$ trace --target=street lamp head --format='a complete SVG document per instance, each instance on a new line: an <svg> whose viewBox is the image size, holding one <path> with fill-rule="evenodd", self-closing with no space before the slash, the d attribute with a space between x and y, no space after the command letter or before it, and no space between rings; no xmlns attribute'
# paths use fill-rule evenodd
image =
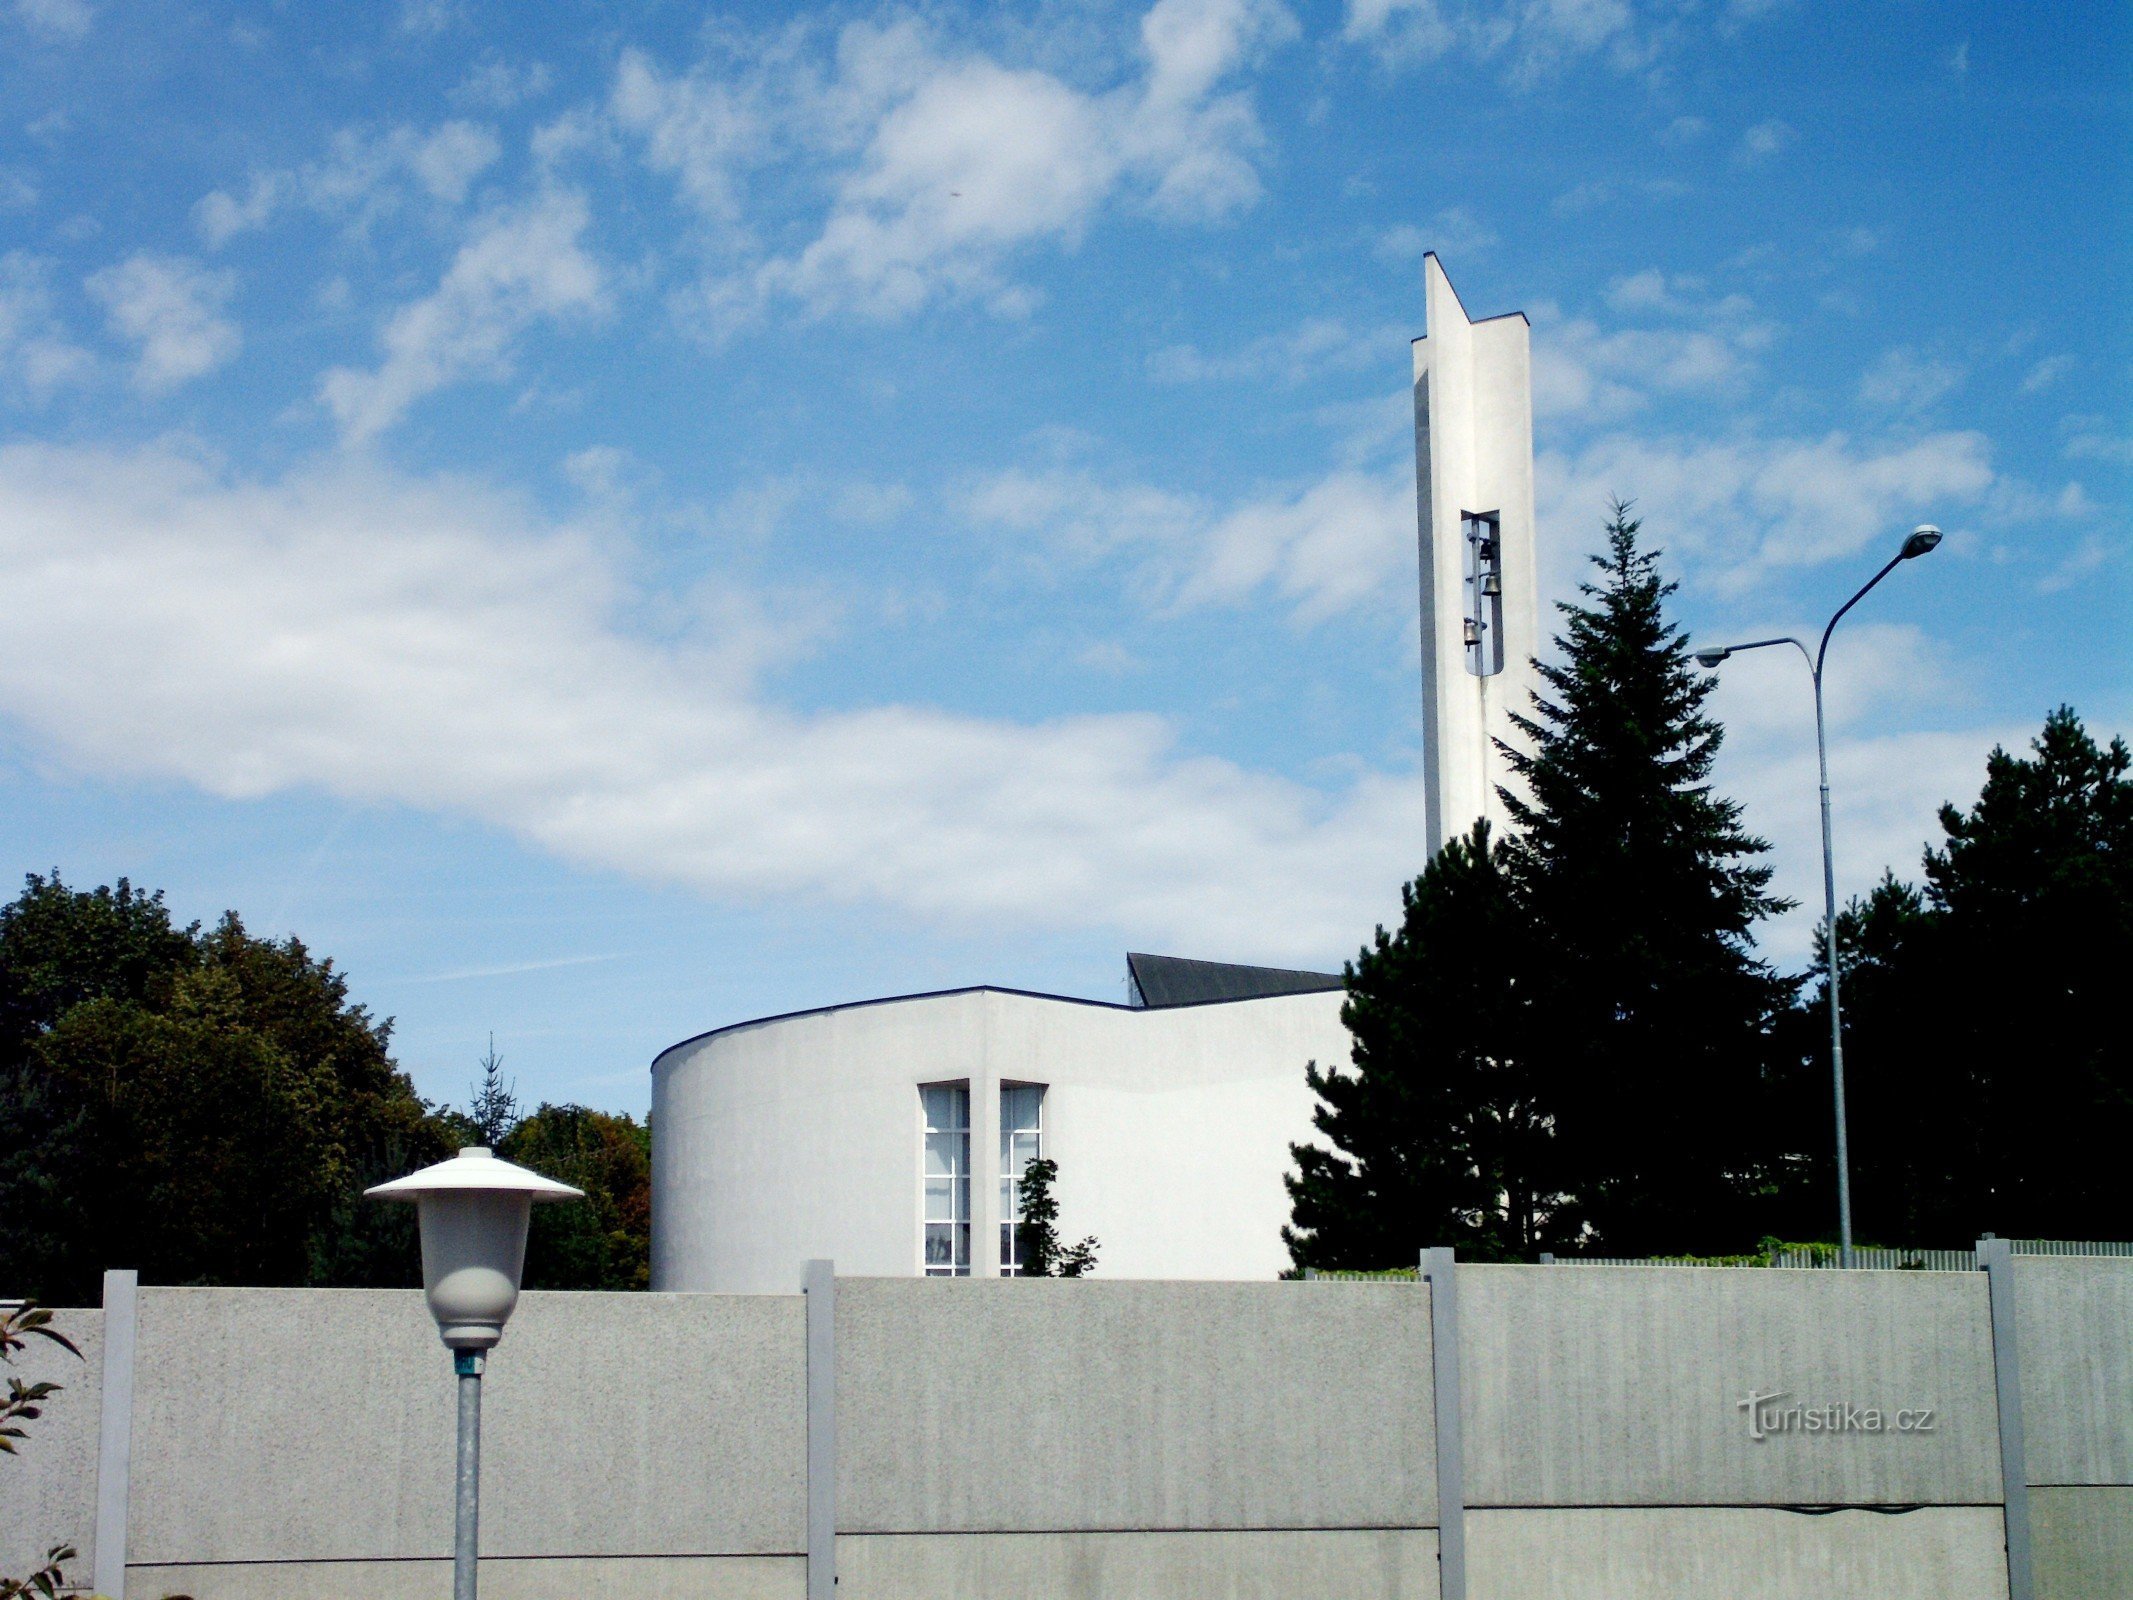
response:
<svg viewBox="0 0 2133 1600"><path fill-rule="evenodd" d="M1900 552L1901 559L1912 559L1928 553L1935 549L1943 539L1942 531L1936 526L1929 524L1921 524L1907 538Z"/></svg>
<svg viewBox="0 0 2133 1600"><path fill-rule="evenodd" d="M519 1296L532 1203L584 1198L581 1191L495 1157L487 1147L466 1147L453 1158L365 1191L368 1198L411 1201L417 1204L426 1298L445 1345L456 1351L483 1351L496 1345Z"/></svg>
<svg viewBox="0 0 2133 1600"><path fill-rule="evenodd" d="M1715 648L1696 651L1694 657L1698 664L1706 668L1714 668L1730 657L1732 650L1728 648Z"/></svg>

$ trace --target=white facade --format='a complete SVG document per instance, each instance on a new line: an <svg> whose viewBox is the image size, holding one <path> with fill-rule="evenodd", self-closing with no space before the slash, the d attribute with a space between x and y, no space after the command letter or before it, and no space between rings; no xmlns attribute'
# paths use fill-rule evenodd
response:
<svg viewBox="0 0 2133 1600"><path fill-rule="evenodd" d="M1100 1242L1098 1273L1108 1278L1266 1279L1289 1265L1279 1232L1288 1218L1289 1144L1314 1137L1304 1063L1346 1064L1350 1047L1339 990L1160 1008L1139 1008L985 988L854 1004L734 1026L675 1045L654 1061L652 1288L754 1293L795 1291L807 1258L832 1257L840 1274L906 1276L925 1272L927 1143L923 1088L968 1085L970 1274L1000 1274L1002 1086L1042 1085L1040 1152L1059 1163L1060 1234L1069 1241L1093 1234Z"/></svg>
<svg viewBox="0 0 2133 1600"><path fill-rule="evenodd" d="M1536 679L1529 664L1540 646L1534 541L1529 326L1522 312L1471 322L1434 253L1424 256L1426 335L1413 343L1421 603L1427 848L1430 855L1485 816L1501 838L1506 823L1497 788L1508 776L1495 740L1520 743L1510 713L1529 714Z"/></svg>

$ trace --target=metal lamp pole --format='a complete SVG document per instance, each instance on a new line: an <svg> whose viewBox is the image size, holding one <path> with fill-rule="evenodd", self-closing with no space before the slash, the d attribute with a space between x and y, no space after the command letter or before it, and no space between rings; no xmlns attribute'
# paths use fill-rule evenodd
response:
<svg viewBox="0 0 2133 1600"><path fill-rule="evenodd" d="M453 1158L366 1191L368 1197L417 1204L426 1302L445 1345L452 1351L457 1391L453 1600L477 1600L481 1387L487 1354L499 1341L519 1298L532 1203L582 1199L582 1191L494 1157L487 1147L467 1147Z"/></svg>
<svg viewBox="0 0 2133 1600"><path fill-rule="evenodd" d="M481 1385L486 1353L478 1350L454 1351L454 1365L457 1378L457 1443L455 1495L454 1600L477 1600Z"/></svg>
<svg viewBox="0 0 2133 1600"><path fill-rule="evenodd" d="M1824 705L1824 667L1831 636L1840 619L1899 564L1930 552L1942 541L1941 530L1923 523L1908 537L1899 551L1831 617L1821 636L1818 650L1812 653L1797 637L1782 636L1693 652L1698 663L1711 669L1738 652L1782 644L1794 645L1808 663L1813 685L1819 777L1821 838L1825 905L1824 940L1831 1048L1840 1239L1840 1266L1850 1269L1855 1263L1852 1223L1845 1080L1841 1022L1831 811Z"/></svg>

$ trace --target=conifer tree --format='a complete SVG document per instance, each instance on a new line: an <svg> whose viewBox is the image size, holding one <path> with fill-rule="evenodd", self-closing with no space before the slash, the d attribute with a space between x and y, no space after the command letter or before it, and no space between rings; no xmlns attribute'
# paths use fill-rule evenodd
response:
<svg viewBox="0 0 2133 1600"><path fill-rule="evenodd" d="M1724 733L1703 709L1714 682L1694 671L1666 607L1675 587L1660 576L1657 552L1639 547L1640 525L1618 501L1580 602L1564 603L1559 663L1535 663L1543 684L1531 717L1514 716L1522 744L1500 746L1517 781L1501 791L1515 831L1504 864L1530 922L1535 1024L1526 1042L1534 1095L1551 1114L1561 1184L1576 1195L1594 1247L1613 1255L1715 1249L1754 1237L1772 1175L1764 1137L1778 1026L1794 989L1753 954L1753 925L1786 905L1768 893L1767 844L1742 830L1738 805L1713 794L1707 781Z"/></svg>
<svg viewBox="0 0 2133 1600"><path fill-rule="evenodd" d="M1350 1066L1309 1064L1306 1079L1320 1100L1313 1120L1326 1145L1293 1145L1296 1172L1287 1179L1294 1219L1283 1235L1297 1268L1372 1269L1410 1265L1424 1246L1450 1244L1479 1259L1521 1259L1556 1242L1569 1223L1554 1175L1546 1117L1535 1100L1526 1047L1532 1021L1525 918L1503 869L1504 853L1481 821L1468 837L1452 840L1403 891L1403 921L1394 933L1381 927L1347 970L1343 1018L1354 1040Z"/></svg>
<svg viewBox="0 0 2133 1600"><path fill-rule="evenodd" d="M2121 739L2100 748L2070 706L2052 712L2026 757L1994 749L1978 799L1967 811L1942 807L1943 847L1925 852L1923 893L1891 877L1839 917L1851 1094L1855 1211L1863 1231L1923 1246L1961 1246L1988 1230L2008 1237L2133 1238L2133 1201L2122 1178L2126 1151L2133 1143L2133 1067L2126 1062L2120 997L2133 962L2133 755Z"/></svg>

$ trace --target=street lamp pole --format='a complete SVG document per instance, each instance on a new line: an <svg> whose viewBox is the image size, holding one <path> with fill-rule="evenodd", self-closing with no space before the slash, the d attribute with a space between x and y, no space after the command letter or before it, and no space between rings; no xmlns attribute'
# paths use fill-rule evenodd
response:
<svg viewBox="0 0 2133 1600"><path fill-rule="evenodd" d="M487 1147L467 1147L453 1158L365 1191L368 1197L417 1204L426 1301L444 1343L452 1351L457 1391L457 1437L454 1533L454 1600L477 1600L481 1385L488 1352L498 1343L519 1297L532 1203L583 1199L582 1191L496 1158Z"/></svg>
<svg viewBox="0 0 2133 1600"><path fill-rule="evenodd" d="M1794 645L1808 663L1813 687L1818 765L1823 879L1825 899L1824 950L1831 1048L1841 1267L1851 1268L1855 1263L1852 1223L1846 1097L1837 942L1832 825L1824 698L1824 668L1831 637L1839 620L1900 563L1931 552L1942 540L1939 528L1923 523L1908 537L1900 550L1831 617L1813 654L1797 637L1781 636L1694 652L1697 662L1709 669L1742 651L1784 644Z"/></svg>

